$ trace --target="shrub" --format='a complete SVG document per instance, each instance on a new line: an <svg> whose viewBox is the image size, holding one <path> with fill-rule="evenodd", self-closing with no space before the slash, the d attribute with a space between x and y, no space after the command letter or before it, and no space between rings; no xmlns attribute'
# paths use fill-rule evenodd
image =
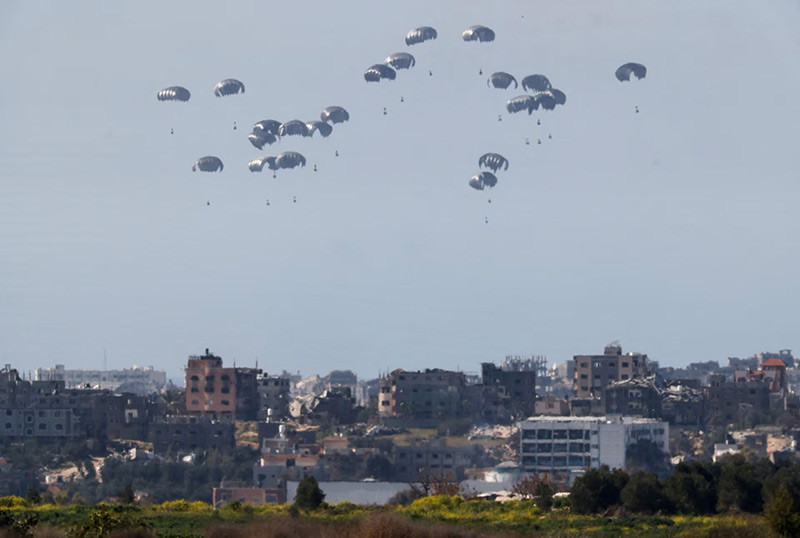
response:
<svg viewBox="0 0 800 538"><path fill-rule="evenodd" d="M778 536L785 537L791 537L800 536L800 515L797 514L794 500L786 487L781 487L774 494L764 510L764 516L769 526Z"/></svg>
<svg viewBox="0 0 800 538"><path fill-rule="evenodd" d="M312 476L306 476L299 484L296 492L294 504L298 509L307 510L313 510L319 507L325 498L325 495L320 488L316 479Z"/></svg>

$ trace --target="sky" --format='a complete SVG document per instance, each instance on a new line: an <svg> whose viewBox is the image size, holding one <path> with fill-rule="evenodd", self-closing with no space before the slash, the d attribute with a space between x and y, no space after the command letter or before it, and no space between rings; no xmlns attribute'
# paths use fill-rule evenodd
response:
<svg viewBox="0 0 800 538"><path fill-rule="evenodd" d="M614 340L667 366L798 347L797 323L800 141L800 5L794 0L660 0L478 1L334 2L10 1L0 3L0 359L23 371L62 363L70 368L154 366L179 379L187 356L209 349L230 364L321 374L350 368L366 379L392 369L446 368L479 371L481 361L501 361L507 355L545 355L551 363L594 352ZM253 123L265 119L312 121L329 105L345 106L352 118L326 139L289 137L259 152L245 138ZM523 76L542 72L568 97L555 111L509 115L504 102L524 91L488 89L485 76L497 70ZM416 55L417 65L391 82L367 84L362 71L400 50ZM477 192L467 185L482 153L493 151L511 161L492 191ZM248 172L248 160L288 150L303 152L309 166L277 174ZM497 32L494 43L465 43L459 34L473 24L486 24ZM649 70L642 81L619 83L613 71L628 61L642 62ZM439 39L407 48L404 34L421 24L436 27ZM189 103L157 102L159 88L182 84L193 93ZM224 77L243 80L247 93L216 99L211 89ZM203 155L218 155L226 165L222 173L192 173L191 164Z"/></svg>

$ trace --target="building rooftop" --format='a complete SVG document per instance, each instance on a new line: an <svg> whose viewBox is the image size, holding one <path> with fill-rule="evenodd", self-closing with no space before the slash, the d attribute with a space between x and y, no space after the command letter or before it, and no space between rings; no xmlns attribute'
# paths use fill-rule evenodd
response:
<svg viewBox="0 0 800 538"><path fill-rule="evenodd" d="M766 360L762 363L762 367L766 366L775 367L786 367L786 365L784 361L778 358L771 358Z"/></svg>
<svg viewBox="0 0 800 538"><path fill-rule="evenodd" d="M597 417L587 416L583 417L573 416L540 416L530 417L521 422L552 423L578 423L633 424L649 424L663 422L659 419L636 417L632 417L617 415L608 415L603 417Z"/></svg>

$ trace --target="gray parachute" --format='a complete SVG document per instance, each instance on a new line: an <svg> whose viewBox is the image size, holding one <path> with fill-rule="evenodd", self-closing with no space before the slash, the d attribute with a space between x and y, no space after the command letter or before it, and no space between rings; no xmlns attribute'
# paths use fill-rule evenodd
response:
<svg viewBox="0 0 800 538"><path fill-rule="evenodd" d="M507 101L506 108L509 113L516 113L525 110L530 114L533 109L538 109L538 103L535 97L530 95L521 95Z"/></svg>
<svg viewBox="0 0 800 538"><path fill-rule="evenodd" d="M408 46L431 40L435 40L438 36L437 32L434 28L426 26L419 27L412 30L406 35L405 41Z"/></svg>
<svg viewBox="0 0 800 538"><path fill-rule="evenodd" d="M636 79L642 79L646 77L647 68L641 64L632 62L624 64L617 69L614 76L621 82L630 81L632 75L636 77Z"/></svg>
<svg viewBox="0 0 800 538"><path fill-rule="evenodd" d="M477 190L484 190L485 187L492 188L496 185L498 180L496 176L490 172L485 171L476 174L471 177L469 181L469 185L473 188Z"/></svg>
<svg viewBox="0 0 800 538"><path fill-rule="evenodd" d="M322 121L313 121L306 123L307 131L307 136L311 137L315 132L319 132L322 137L328 137L332 133L333 129L331 125L326 122Z"/></svg>
<svg viewBox="0 0 800 538"><path fill-rule="evenodd" d="M275 136L278 136L282 123L278 121L270 119L266 119L254 124L253 128L253 132L266 132Z"/></svg>
<svg viewBox="0 0 800 538"><path fill-rule="evenodd" d="M495 32L491 29L485 26L479 25L470 27L462 33L462 39L467 42L471 41L486 42L494 41L495 37Z"/></svg>
<svg viewBox="0 0 800 538"><path fill-rule="evenodd" d="M324 109L320 115L321 120L325 122L329 121L334 124L342 123L350 120L349 114L346 109L340 106L331 106Z"/></svg>
<svg viewBox="0 0 800 538"><path fill-rule="evenodd" d="M393 68L398 70L403 69L409 69L414 66L416 62L414 56L408 53L403 52L399 52L390 55L386 58L385 63Z"/></svg>
<svg viewBox="0 0 800 538"><path fill-rule="evenodd" d="M277 169L291 169L300 166L306 166L306 159L301 153L290 151L279 154L275 161L275 165Z"/></svg>
<svg viewBox="0 0 800 538"><path fill-rule="evenodd" d="M364 79L368 82L378 82L382 79L395 80L396 76L396 71L390 67L384 64L375 64L367 69L364 74Z"/></svg>
<svg viewBox="0 0 800 538"><path fill-rule="evenodd" d="M213 156L204 156L195 161L192 167L192 171L210 172L223 171L223 164L220 158Z"/></svg>
<svg viewBox="0 0 800 538"><path fill-rule="evenodd" d="M300 120L292 120L281 125L279 129L279 137L290 136L309 136L308 129L306 123Z"/></svg>
<svg viewBox="0 0 800 538"><path fill-rule="evenodd" d="M266 164L268 168L272 170L277 170L276 161L277 157L273 156L265 156L253 160L249 162L248 167L251 172L261 172Z"/></svg>
<svg viewBox="0 0 800 538"><path fill-rule="evenodd" d="M257 131L255 130L247 136L249 140L253 146L259 149L262 149L264 145L276 143L278 137L267 131L263 131L261 130Z"/></svg>
<svg viewBox="0 0 800 538"><path fill-rule="evenodd" d="M518 86L518 83L515 78L511 74L504 72L496 72L489 76L487 82L487 86L488 86L500 89L508 89L513 82L515 90Z"/></svg>
<svg viewBox="0 0 800 538"><path fill-rule="evenodd" d="M187 102L190 98L190 92L186 88L179 86L172 86L160 90L157 94L157 99L160 101L172 101Z"/></svg>
<svg viewBox="0 0 800 538"><path fill-rule="evenodd" d="M243 83L235 79L225 79L216 84L214 88L214 92L215 96L220 97L241 93L245 93L245 88Z"/></svg>
<svg viewBox="0 0 800 538"><path fill-rule="evenodd" d="M566 95L562 91L555 89L542 92L538 92L533 96L538 104L545 110L554 110L556 106L565 104L566 100Z"/></svg>
<svg viewBox="0 0 800 538"><path fill-rule="evenodd" d="M501 169L507 170L510 162L503 156L497 153L486 153L480 157L478 163L479 167L485 167L491 169L494 173Z"/></svg>
<svg viewBox="0 0 800 538"><path fill-rule="evenodd" d="M547 91L552 88L550 81L546 76L539 74L532 75L529 75L523 78L521 82L523 89L527 91L540 92Z"/></svg>

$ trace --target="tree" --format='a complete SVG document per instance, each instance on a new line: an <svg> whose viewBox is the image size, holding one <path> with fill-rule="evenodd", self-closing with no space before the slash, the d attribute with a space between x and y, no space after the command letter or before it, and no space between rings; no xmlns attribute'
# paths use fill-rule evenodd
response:
<svg viewBox="0 0 800 538"><path fill-rule="evenodd" d="M312 475L307 476L299 483L295 497L294 504L297 508L304 510L313 510L319 507L325 498L325 494L321 490L317 481Z"/></svg>
<svg viewBox="0 0 800 538"><path fill-rule="evenodd" d="M40 504L42 500L42 496L38 490L35 486L31 485L28 489L26 495L26 499L29 504L34 505Z"/></svg>
<svg viewBox="0 0 800 538"><path fill-rule="evenodd" d="M571 511L582 514L587 514L605 510L612 506L620 503L620 493L627 483L629 478L624 471L616 469L612 472L606 464L597 469L590 469L581 477L576 478L569 495Z"/></svg>
<svg viewBox="0 0 800 538"><path fill-rule="evenodd" d="M626 465L628 472L641 471L645 471L657 474L662 479L668 477L671 473L671 468L668 455L662 451L659 445L647 439L642 439L627 446Z"/></svg>
<svg viewBox="0 0 800 538"><path fill-rule="evenodd" d="M795 537L800 535L800 516L796 512L794 500L786 487L780 487L774 494L764 510L764 516L770 528L778 535L782 537Z"/></svg>
<svg viewBox="0 0 800 538"><path fill-rule="evenodd" d="M512 490L515 493L526 499L533 499L538 508L544 511L550 511L553 504L554 487L546 474L540 477L535 475L530 475L521 479L513 485Z"/></svg>
<svg viewBox="0 0 800 538"><path fill-rule="evenodd" d="M760 512L763 506L761 477L756 474L757 466L749 462L739 454L723 457L720 466L720 475L717 489L718 497L717 510L721 512L728 511L740 511L754 513Z"/></svg>
<svg viewBox="0 0 800 538"><path fill-rule="evenodd" d="M687 464L681 463L676 466L675 471L667 480L665 486L665 493L675 510L681 513L698 515L711 514L716 511L717 497L713 468L710 463L705 465L698 463Z"/></svg>
<svg viewBox="0 0 800 538"><path fill-rule="evenodd" d="M636 513L651 514L667 508L668 502L663 490L663 486L655 474L642 471L636 471L630 478L628 482L621 492L620 497L625 508Z"/></svg>
<svg viewBox="0 0 800 538"><path fill-rule="evenodd" d="M133 504L135 501L135 494L130 482L121 489L118 495L119 501L124 504Z"/></svg>

